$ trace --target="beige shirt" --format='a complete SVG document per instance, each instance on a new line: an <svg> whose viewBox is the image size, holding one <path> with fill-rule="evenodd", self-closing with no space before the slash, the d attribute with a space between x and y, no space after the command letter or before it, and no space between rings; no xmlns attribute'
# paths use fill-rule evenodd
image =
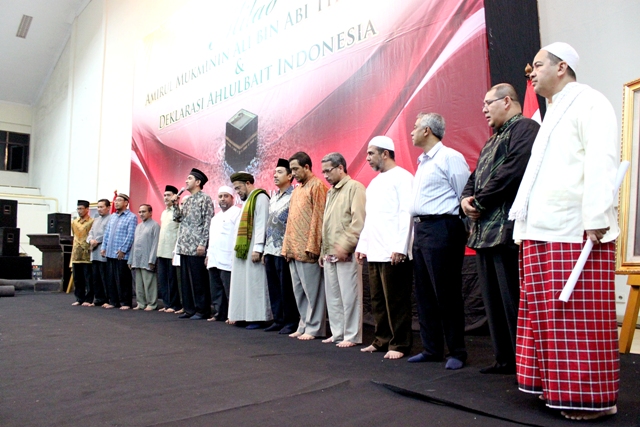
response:
<svg viewBox="0 0 640 427"><path fill-rule="evenodd" d="M172 259L178 234L179 223L173 220L173 215L174 207L172 206L163 211L161 215L160 231L158 244L157 255L158 257Z"/></svg>
<svg viewBox="0 0 640 427"><path fill-rule="evenodd" d="M323 223L321 256L334 254L334 245L338 245L349 253L354 253L361 232L364 226L366 197L366 189L361 183L352 179L348 175L328 191Z"/></svg>

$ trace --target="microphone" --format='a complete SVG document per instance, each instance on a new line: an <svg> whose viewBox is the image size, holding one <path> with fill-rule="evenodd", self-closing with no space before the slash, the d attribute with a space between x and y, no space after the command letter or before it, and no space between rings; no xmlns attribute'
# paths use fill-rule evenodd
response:
<svg viewBox="0 0 640 427"><path fill-rule="evenodd" d="M178 193L177 196L180 197L182 195L186 188L184 187L182 187Z"/></svg>

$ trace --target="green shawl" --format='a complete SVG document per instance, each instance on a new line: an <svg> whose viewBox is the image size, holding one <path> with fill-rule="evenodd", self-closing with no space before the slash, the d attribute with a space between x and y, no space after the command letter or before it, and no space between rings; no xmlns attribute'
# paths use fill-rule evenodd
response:
<svg viewBox="0 0 640 427"><path fill-rule="evenodd" d="M249 245L252 238L253 222L257 196L260 194L268 195L266 191L262 189L257 189L251 193L243 209L240 220L235 248L237 258L246 260L249 250Z"/></svg>

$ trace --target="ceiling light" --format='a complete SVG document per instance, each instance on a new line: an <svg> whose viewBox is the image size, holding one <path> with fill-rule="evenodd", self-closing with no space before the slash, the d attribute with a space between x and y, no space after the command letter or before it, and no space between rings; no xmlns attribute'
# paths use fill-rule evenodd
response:
<svg viewBox="0 0 640 427"><path fill-rule="evenodd" d="M30 27L33 17L27 15L23 15L16 35L17 37L26 38L26 36Z"/></svg>

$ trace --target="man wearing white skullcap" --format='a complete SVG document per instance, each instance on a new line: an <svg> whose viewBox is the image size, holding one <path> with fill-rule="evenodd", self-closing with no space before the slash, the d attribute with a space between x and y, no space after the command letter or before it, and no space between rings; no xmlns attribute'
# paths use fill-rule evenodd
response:
<svg viewBox="0 0 640 427"><path fill-rule="evenodd" d="M214 309L213 317L208 320L219 320L223 321L227 319L230 282L233 259L233 249L235 245L235 229L241 213L241 209L235 205L234 197L236 192L229 186L221 186L218 190L218 205L222 211L212 218L209 231L210 240L205 261L208 270L212 304Z"/></svg>
<svg viewBox="0 0 640 427"><path fill-rule="evenodd" d="M368 266L372 311L375 323L375 338L371 345L360 350L363 352L385 351L385 359L399 359L409 353L412 344L411 313L412 270L408 257L412 226L412 220L410 212L413 175L395 164L395 147L392 139L386 136L376 136L369 143L367 151L367 161L373 170L380 173L372 179L366 190L365 221L355 253L357 261L361 264L366 257Z"/></svg>
<svg viewBox="0 0 640 427"><path fill-rule="evenodd" d="M510 213L510 218L515 220L514 239L521 242L521 296L518 325L516 358L518 383L522 391L541 395L548 407L560 409L566 418L580 420L591 419L616 413L619 375L619 357L614 288L615 240L619 233L614 196L615 177L618 166L617 123L613 107L603 95L590 87L576 82L575 74L579 57L575 50L566 43L554 43L541 49L535 57L531 77L536 93L546 98L549 104L546 115L533 146L530 160ZM557 299L579 256L586 238L595 244L570 300L566 304Z"/></svg>

